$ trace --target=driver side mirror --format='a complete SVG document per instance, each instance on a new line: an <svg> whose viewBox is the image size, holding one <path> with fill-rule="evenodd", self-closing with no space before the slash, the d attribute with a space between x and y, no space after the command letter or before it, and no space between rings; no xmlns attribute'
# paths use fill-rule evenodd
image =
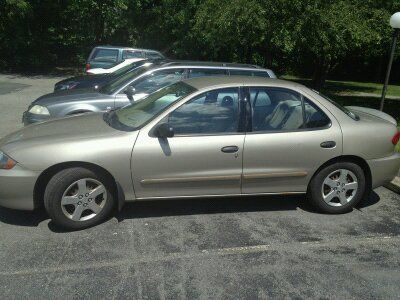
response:
<svg viewBox="0 0 400 300"><path fill-rule="evenodd" d="M130 86L128 86L124 92L127 96L130 101L133 101L134 100L133 95L134 95L136 91L134 87Z"/></svg>
<svg viewBox="0 0 400 300"><path fill-rule="evenodd" d="M172 138L174 135L174 130L172 126L167 123L162 123L155 128L154 133L156 137L161 138Z"/></svg>

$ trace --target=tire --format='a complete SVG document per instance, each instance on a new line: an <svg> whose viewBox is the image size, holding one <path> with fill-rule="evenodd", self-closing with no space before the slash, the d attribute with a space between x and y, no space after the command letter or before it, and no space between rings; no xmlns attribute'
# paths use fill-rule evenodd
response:
<svg viewBox="0 0 400 300"><path fill-rule="evenodd" d="M362 199L366 192L366 181L364 172L360 166L351 162L339 162L328 166L319 171L312 179L308 187L307 196L308 201L319 211L324 213L335 214L350 212Z"/></svg>
<svg viewBox="0 0 400 300"><path fill-rule="evenodd" d="M76 167L63 170L52 177L46 187L44 197L44 204L47 212L54 223L63 228L70 230L77 230L91 227L100 223L110 216L115 205L113 194L109 191L113 190L110 180L104 175L85 168Z"/></svg>

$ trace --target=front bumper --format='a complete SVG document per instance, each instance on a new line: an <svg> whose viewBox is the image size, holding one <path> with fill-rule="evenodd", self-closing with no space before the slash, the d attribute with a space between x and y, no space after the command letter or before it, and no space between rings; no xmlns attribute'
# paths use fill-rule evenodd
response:
<svg viewBox="0 0 400 300"><path fill-rule="evenodd" d="M400 153L395 153L388 157L383 158L379 159L368 160L367 162L370 168L372 177L372 188L376 188L392 181L394 177L398 176L400 165Z"/></svg>
<svg viewBox="0 0 400 300"><path fill-rule="evenodd" d="M48 115L39 115L33 114L28 111L27 111L23 113L22 121L25 126L35 123L37 123L47 121L51 119L52 118Z"/></svg>
<svg viewBox="0 0 400 300"><path fill-rule="evenodd" d="M32 210L35 208L33 195L34 193L34 187L38 178L40 173L27 170L23 169L21 166L17 165L13 169L9 170L0 170L0 206L6 207L8 208L22 210Z"/></svg>

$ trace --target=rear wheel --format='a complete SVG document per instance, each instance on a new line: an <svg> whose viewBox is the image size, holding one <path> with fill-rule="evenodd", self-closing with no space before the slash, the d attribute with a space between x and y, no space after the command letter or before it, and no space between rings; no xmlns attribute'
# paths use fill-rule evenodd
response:
<svg viewBox="0 0 400 300"><path fill-rule="evenodd" d="M318 172L311 181L308 190L308 199L319 211L327 213L343 213L351 211L362 199L365 193L366 187L366 182L364 173L361 167L354 163L348 162L339 162L326 167Z"/></svg>
<svg viewBox="0 0 400 300"><path fill-rule="evenodd" d="M76 230L86 228L97 224L106 219L111 213L114 206L114 200L111 192L112 186L107 178L101 174L97 174L90 170L83 168L70 168L57 173L49 182L45 190L44 201L45 207L52 220L58 225L68 229Z"/></svg>

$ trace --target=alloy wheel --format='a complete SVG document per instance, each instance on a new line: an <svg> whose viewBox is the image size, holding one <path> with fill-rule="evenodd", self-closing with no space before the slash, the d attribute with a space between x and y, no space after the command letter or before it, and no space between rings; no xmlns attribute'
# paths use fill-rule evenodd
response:
<svg viewBox="0 0 400 300"><path fill-rule="evenodd" d="M84 178L86 179L81 179L71 184L64 193L61 200L61 207L65 216L74 221L86 221L92 219L102 211L107 201L107 191L104 185L100 182L91 178Z"/></svg>
<svg viewBox="0 0 400 300"><path fill-rule="evenodd" d="M323 182L322 187L322 195L323 199L328 205L337 207L346 205L348 203L354 198L358 190L358 183L357 178L354 173L349 170L345 169L340 169L331 173L327 176Z"/></svg>

